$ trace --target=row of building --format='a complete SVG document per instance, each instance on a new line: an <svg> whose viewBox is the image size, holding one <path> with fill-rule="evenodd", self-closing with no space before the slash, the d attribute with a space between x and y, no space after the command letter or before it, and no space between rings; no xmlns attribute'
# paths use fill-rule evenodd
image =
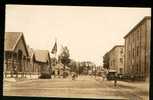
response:
<svg viewBox="0 0 153 100"><path fill-rule="evenodd" d="M146 16L126 35L124 37L125 42L124 45L117 45L113 47L110 51L105 54L103 58L104 58L105 65L105 69L106 68L113 70L116 70L117 73L120 74L128 75L134 77L138 80L144 80L149 79L150 67L150 53L151 31L151 18L150 16Z"/></svg>
<svg viewBox="0 0 153 100"><path fill-rule="evenodd" d="M4 77L25 77L31 75L29 76L35 75L39 76L42 73L46 73L44 72L46 68L50 70L47 71L51 71L53 69L51 68L53 63L51 63L53 59L53 57L52 59L48 50L35 50L31 48L28 46L27 45L24 36L25 35L21 32L7 32L5 33L4 48L4 67L3 74L4 72Z"/></svg>

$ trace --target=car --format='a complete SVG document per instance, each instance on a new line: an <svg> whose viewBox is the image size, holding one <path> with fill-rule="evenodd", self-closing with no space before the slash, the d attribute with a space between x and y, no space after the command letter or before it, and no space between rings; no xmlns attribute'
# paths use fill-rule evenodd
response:
<svg viewBox="0 0 153 100"><path fill-rule="evenodd" d="M123 74L117 74L117 79L119 80L123 80L124 76Z"/></svg>
<svg viewBox="0 0 153 100"><path fill-rule="evenodd" d="M116 71L114 70L109 70L106 76L107 78L107 80L114 80L116 77Z"/></svg>
<svg viewBox="0 0 153 100"><path fill-rule="evenodd" d="M121 79L125 81L133 80L134 78L135 77L127 74L122 75L122 78Z"/></svg>

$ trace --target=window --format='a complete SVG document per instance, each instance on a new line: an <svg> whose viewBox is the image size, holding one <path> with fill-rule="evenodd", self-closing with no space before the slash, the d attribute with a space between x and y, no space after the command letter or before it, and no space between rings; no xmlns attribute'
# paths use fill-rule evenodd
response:
<svg viewBox="0 0 153 100"><path fill-rule="evenodd" d="M123 58L120 58L120 63L124 64L123 63Z"/></svg>
<svg viewBox="0 0 153 100"><path fill-rule="evenodd" d="M137 33L137 40L139 40L139 36L140 32L138 28Z"/></svg>
<svg viewBox="0 0 153 100"><path fill-rule="evenodd" d="M133 59L134 57L134 47L133 49Z"/></svg>
<svg viewBox="0 0 153 100"><path fill-rule="evenodd" d="M137 46L137 57L139 54L139 46Z"/></svg>
<svg viewBox="0 0 153 100"><path fill-rule="evenodd" d="M15 53L13 53L13 58L16 59L17 59L17 54Z"/></svg>
<svg viewBox="0 0 153 100"><path fill-rule="evenodd" d="M122 54L123 53L123 49L121 49L120 53Z"/></svg>
<svg viewBox="0 0 153 100"><path fill-rule="evenodd" d="M137 73L139 73L139 67L137 63Z"/></svg>
<svg viewBox="0 0 153 100"><path fill-rule="evenodd" d="M131 56L130 51L129 49L128 52L128 59L132 58L129 56Z"/></svg>
<svg viewBox="0 0 153 100"><path fill-rule="evenodd" d="M123 72L123 68L118 69L120 70L120 74L124 73Z"/></svg>
<svg viewBox="0 0 153 100"><path fill-rule="evenodd" d="M12 56L10 52L6 52L5 55L6 59L11 59L11 55Z"/></svg>

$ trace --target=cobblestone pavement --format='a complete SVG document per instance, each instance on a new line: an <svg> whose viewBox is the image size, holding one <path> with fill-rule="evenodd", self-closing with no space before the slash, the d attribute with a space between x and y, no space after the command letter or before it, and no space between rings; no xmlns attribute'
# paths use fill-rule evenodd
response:
<svg viewBox="0 0 153 100"><path fill-rule="evenodd" d="M44 96L51 97L65 97L88 98L104 98L108 99L113 98L119 99L138 100L148 100L148 92L146 91L140 91L130 86L128 88L127 84L126 87L119 85L116 87L115 88L112 81L104 81L101 79L89 76L79 76L76 80L72 80L71 77L64 79L60 78L46 79L39 79L20 81L14 81L10 82L8 81L4 81L4 85L3 94L6 96L36 96L40 97Z"/></svg>

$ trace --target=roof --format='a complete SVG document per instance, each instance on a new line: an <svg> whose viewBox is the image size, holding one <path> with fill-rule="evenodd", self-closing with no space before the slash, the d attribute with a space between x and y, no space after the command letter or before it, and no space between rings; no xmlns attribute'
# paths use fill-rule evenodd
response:
<svg viewBox="0 0 153 100"><path fill-rule="evenodd" d="M35 50L34 53L34 57L36 62L40 62L45 63L50 59L49 56L49 51L47 50Z"/></svg>
<svg viewBox="0 0 153 100"><path fill-rule="evenodd" d="M7 51L13 51L18 42L22 35L22 33L20 32L6 32L5 35L5 44L4 49Z"/></svg>
<svg viewBox="0 0 153 100"><path fill-rule="evenodd" d="M23 45L24 45L26 49L26 53L29 55L26 44L23 33L21 32L5 32L5 36L4 45L4 50L7 51L14 51L20 39L22 38L24 43Z"/></svg>
<svg viewBox="0 0 153 100"><path fill-rule="evenodd" d="M129 31L130 32L123 37L125 38L131 33L138 27L140 26L138 25L140 25L145 21L148 19L151 19L151 16L145 16L139 23L134 26L135 27L131 29L133 30Z"/></svg>
<svg viewBox="0 0 153 100"><path fill-rule="evenodd" d="M109 53L113 50L118 47L124 47L124 45L115 45L109 52Z"/></svg>

